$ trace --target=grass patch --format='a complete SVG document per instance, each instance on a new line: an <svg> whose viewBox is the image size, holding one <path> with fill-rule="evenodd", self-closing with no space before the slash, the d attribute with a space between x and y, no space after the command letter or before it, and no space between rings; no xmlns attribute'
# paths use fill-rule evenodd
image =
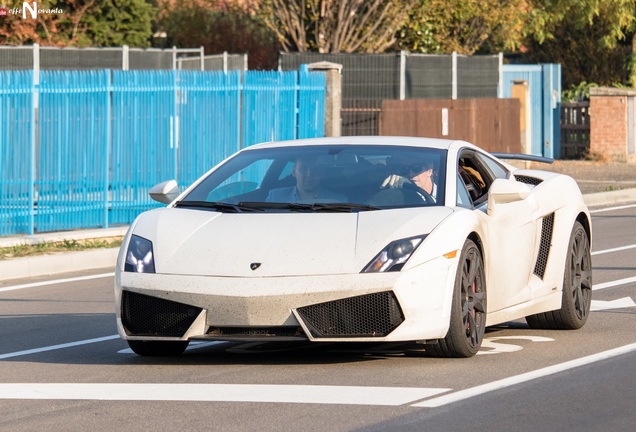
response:
<svg viewBox="0 0 636 432"><path fill-rule="evenodd" d="M74 240L66 240L58 242L47 242L30 245L28 244L22 244L4 248L0 248L0 260L32 256L66 252L118 247L122 244L123 237L112 237L114 238L98 239Z"/></svg>

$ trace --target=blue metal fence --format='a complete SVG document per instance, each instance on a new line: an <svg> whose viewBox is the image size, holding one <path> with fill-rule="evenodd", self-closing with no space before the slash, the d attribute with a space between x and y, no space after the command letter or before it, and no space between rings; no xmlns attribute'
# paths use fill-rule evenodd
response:
<svg viewBox="0 0 636 432"><path fill-rule="evenodd" d="M14 233L27 232L33 224L33 191L34 131L35 120L33 116L33 97L32 93L33 73L29 71L0 71L0 236L6 236Z"/></svg>
<svg viewBox="0 0 636 432"><path fill-rule="evenodd" d="M213 166L241 148L264 141L324 136L325 74L313 72L252 72L146 71L104 71L49 71L41 73L39 85L35 85L32 72L12 71L0 73L0 236L39 232L128 224L141 212L160 205L149 199L147 192L152 185L167 179L176 179L182 187L187 186Z"/></svg>

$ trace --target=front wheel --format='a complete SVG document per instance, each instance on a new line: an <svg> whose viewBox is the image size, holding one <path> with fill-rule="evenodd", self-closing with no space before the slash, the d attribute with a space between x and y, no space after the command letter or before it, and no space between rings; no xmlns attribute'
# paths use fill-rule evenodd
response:
<svg viewBox="0 0 636 432"><path fill-rule="evenodd" d="M425 345L425 350L429 355L437 357L470 357L476 354L481 346L485 331L487 308L486 286L482 256L480 250L472 240L467 240L462 250L455 282L449 330L446 336L437 343Z"/></svg>
<svg viewBox="0 0 636 432"><path fill-rule="evenodd" d="M155 357L172 356L177 356L183 353L189 344L189 341L158 341L154 340L150 341L134 340L128 340L129 347L137 354L141 356L151 356Z"/></svg>
<svg viewBox="0 0 636 432"><path fill-rule="evenodd" d="M538 329L579 329L584 325L588 317L591 305L592 295L592 271L590 245L589 237L581 224L577 220L573 227L568 247L568 252L564 274L561 309L544 313L537 314L526 317L526 321L531 328Z"/></svg>

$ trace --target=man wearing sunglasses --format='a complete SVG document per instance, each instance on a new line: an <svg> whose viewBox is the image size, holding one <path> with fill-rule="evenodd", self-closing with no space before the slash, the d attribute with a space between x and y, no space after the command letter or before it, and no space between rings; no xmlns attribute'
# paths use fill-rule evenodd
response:
<svg viewBox="0 0 636 432"><path fill-rule="evenodd" d="M403 164L395 167L396 174L393 174L386 178L382 184L382 189L391 188L402 188L406 185L413 185L427 193L424 201L428 201L429 197L434 203L437 192L437 186L434 181L434 167L432 161L426 159L420 163Z"/></svg>

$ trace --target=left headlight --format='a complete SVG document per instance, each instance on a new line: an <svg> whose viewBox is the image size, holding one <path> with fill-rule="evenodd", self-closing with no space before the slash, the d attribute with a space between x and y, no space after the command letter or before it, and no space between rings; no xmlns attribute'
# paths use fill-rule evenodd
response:
<svg viewBox="0 0 636 432"><path fill-rule="evenodd" d="M127 250L124 271L126 272L149 273L155 273L154 258L152 242L144 238L132 234Z"/></svg>
<svg viewBox="0 0 636 432"><path fill-rule="evenodd" d="M363 269L362 273L400 271L417 247L419 246L426 236L418 236L394 241L390 243Z"/></svg>

